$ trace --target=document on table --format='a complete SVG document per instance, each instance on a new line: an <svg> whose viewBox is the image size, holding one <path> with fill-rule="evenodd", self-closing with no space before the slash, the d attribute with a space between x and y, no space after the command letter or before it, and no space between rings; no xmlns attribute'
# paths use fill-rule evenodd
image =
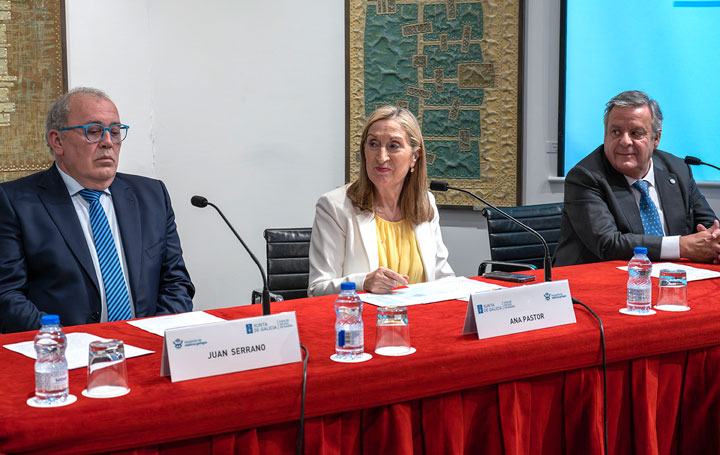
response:
<svg viewBox="0 0 720 455"><path fill-rule="evenodd" d="M165 331L167 329L190 326L200 325L218 322L225 322L225 320L202 311L191 312L162 316L127 321L127 323L148 332L164 337Z"/></svg>
<svg viewBox="0 0 720 455"><path fill-rule="evenodd" d="M474 280L463 277L453 277L429 282L414 284L394 290L387 294L381 294L363 293L359 295L363 302L378 306L407 306L455 299L467 301L470 294L485 291L504 288L502 286Z"/></svg>
<svg viewBox="0 0 720 455"><path fill-rule="evenodd" d="M698 268L686 265L666 262L663 263L654 263L651 274L652 277L660 278L659 277L660 270L665 269L684 270L686 273L687 282L720 277L720 272ZM626 271L629 269L626 265L622 267L618 267L618 269Z"/></svg>
<svg viewBox="0 0 720 455"><path fill-rule="evenodd" d="M90 342L105 339L88 333L77 332L66 334L67 340L66 357L68 364L68 369L73 369L87 367L89 347ZM34 359L38 358L34 349L34 340L6 345L3 346L10 350ZM125 357L128 358L140 356L155 352L126 344L124 344Z"/></svg>

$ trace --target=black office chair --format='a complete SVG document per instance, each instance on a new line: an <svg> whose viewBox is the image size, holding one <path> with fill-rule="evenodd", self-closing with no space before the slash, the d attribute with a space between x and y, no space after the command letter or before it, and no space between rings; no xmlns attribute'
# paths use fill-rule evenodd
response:
<svg viewBox="0 0 720 455"><path fill-rule="evenodd" d="M479 266L478 275L482 276L489 264L493 270L514 271L525 269L543 268L544 248L536 237L494 210L489 208L484 208L481 213L487 218L489 241L492 261L483 261ZM563 206L563 202L546 204L511 207L499 207L507 213L535 230L547 241L551 258L554 253L559 238Z"/></svg>
<svg viewBox="0 0 720 455"><path fill-rule="evenodd" d="M267 272L268 285L272 301L277 301L301 298L307 297L309 269L309 251L312 228L284 228L282 229L265 229L264 234L266 241L267 264L266 268ZM261 303L261 290L253 290L252 297L252 303Z"/></svg>

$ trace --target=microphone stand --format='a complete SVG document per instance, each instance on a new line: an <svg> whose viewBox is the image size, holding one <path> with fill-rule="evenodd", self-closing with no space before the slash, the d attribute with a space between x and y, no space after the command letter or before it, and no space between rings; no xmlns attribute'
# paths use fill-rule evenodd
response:
<svg viewBox="0 0 720 455"><path fill-rule="evenodd" d="M696 157L692 156L686 156L684 159L685 163L691 165L706 165L714 168L720 171L720 167L714 165L709 163L704 162L700 159Z"/></svg>
<svg viewBox="0 0 720 455"><path fill-rule="evenodd" d="M506 218L515 223L539 239L544 248L544 277L546 283L552 281L551 260L548 246L546 240L536 231L487 201L471 192L463 189L450 186L446 182L433 180L430 184L430 189L434 191L446 191L450 189L464 193L470 196L499 213Z"/></svg>
<svg viewBox="0 0 720 455"><path fill-rule="evenodd" d="M242 239L228 220L217 206L210 202L205 197L199 196L192 196L191 201L192 205L201 208L208 206L212 206L219 214L235 236L240 242L257 266L261 274L263 282L262 299L262 311L264 316L271 314L270 299L270 294L266 275L259 261Z"/></svg>

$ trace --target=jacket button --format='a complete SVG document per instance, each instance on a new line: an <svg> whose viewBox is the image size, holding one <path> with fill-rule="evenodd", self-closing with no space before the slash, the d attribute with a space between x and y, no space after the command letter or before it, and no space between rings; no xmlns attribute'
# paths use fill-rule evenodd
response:
<svg viewBox="0 0 720 455"><path fill-rule="evenodd" d="M91 315L91 319L94 321L99 321L101 316L99 312L93 312Z"/></svg>

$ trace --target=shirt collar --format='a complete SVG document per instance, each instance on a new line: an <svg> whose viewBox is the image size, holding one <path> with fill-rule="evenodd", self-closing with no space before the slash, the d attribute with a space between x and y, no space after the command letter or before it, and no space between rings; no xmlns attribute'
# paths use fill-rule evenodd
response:
<svg viewBox="0 0 720 455"><path fill-rule="evenodd" d="M649 170L645 176L640 179L636 179L632 177L625 175L624 176L629 185L632 186L636 181L640 180L644 180L648 182L650 186L655 187L654 172L654 168L652 159L651 157L650 163Z"/></svg>
<svg viewBox="0 0 720 455"><path fill-rule="evenodd" d="M60 167L56 161L55 165L71 197L75 196L80 190L85 188L80 184L72 177L63 171ZM108 195L112 194L111 193L108 187L102 192Z"/></svg>

